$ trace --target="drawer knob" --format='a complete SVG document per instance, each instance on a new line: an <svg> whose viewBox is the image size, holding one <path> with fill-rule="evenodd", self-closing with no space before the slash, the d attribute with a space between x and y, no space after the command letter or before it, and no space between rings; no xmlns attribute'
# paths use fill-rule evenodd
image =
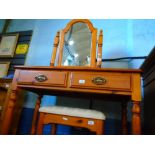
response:
<svg viewBox="0 0 155 155"><path fill-rule="evenodd" d="M39 82L43 82L47 80L47 77L45 75L41 74L38 75L34 78Z"/></svg>
<svg viewBox="0 0 155 155"><path fill-rule="evenodd" d="M92 79L92 82L97 85L101 85L106 83L106 79L105 79L101 77L96 77Z"/></svg>

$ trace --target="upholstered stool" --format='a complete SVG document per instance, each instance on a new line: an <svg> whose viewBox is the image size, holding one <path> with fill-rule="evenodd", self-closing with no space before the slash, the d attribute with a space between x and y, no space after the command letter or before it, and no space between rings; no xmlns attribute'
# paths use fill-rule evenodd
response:
<svg viewBox="0 0 155 155"><path fill-rule="evenodd" d="M73 126L77 127L86 128L93 132L96 132L97 135L101 135L104 134L104 127L105 115L101 112L95 110L76 108L67 107L57 106L44 106L46 107L41 107L39 110L40 114L38 124L37 130L37 134L42 134L43 130L43 126L46 124L50 124L52 125L52 129L51 134L56 134L56 124L60 124L64 125Z"/></svg>

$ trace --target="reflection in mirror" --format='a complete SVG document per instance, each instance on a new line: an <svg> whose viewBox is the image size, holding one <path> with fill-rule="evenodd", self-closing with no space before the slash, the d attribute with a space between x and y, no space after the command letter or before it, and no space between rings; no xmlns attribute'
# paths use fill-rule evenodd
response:
<svg viewBox="0 0 155 155"><path fill-rule="evenodd" d="M91 42L92 38L91 32L88 27L87 24L80 22L74 24L73 25L65 35L63 51L62 65L65 66L89 66L90 64L90 60Z"/></svg>

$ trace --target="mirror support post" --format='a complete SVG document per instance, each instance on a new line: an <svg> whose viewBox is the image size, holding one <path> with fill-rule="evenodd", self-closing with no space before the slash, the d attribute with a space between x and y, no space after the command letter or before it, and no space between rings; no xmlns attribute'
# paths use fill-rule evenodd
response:
<svg viewBox="0 0 155 155"><path fill-rule="evenodd" d="M102 62L102 48L103 36L103 32L101 29L100 32L98 42L98 46L97 59L97 67L100 68L101 68Z"/></svg>
<svg viewBox="0 0 155 155"><path fill-rule="evenodd" d="M52 58L51 59L50 66L54 66L57 52L57 50L59 42L59 38L60 32L58 31L55 37L54 43L53 46Z"/></svg>

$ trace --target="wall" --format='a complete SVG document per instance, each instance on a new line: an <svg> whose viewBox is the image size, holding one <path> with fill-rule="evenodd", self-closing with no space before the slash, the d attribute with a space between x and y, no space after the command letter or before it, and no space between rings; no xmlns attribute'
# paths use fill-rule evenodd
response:
<svg viewBox="0 0 155 155"><path fill-rule="evenodd" d="M151 50L155 45L154 39L155 37L155 20L151 19L153 20L139 19L140 20L136 19L138 20L133 20L132 36L133 40L133 45L132 56L141 56L139 55L147 56ZM128 65L135 68L137 68L142 64L143 60L134 60Z"/></svg>
<svg viewBox="0 0 155 155"><path fill-rule="evenodd" d="M113 58L133 56L145 56L150 52L154 45L155 31L154 26L155 28L155 20L147 20L117 19L92 19L91 21L95 27L99 29L103 29L104 34L103 49L103 59L109 58ZM57 31L65 27L70 20L68 19L60 19L62 20L55 19L49 20L51 19L26 20L22 20L16 19L11 22L8 32L31 30L33 30L33 34L31 43L25 65L32 66L48 66L50 63L54 38ZM89 100L83 99L79 101L78 98L74 99L71 99L59 97L57 98L53 96L45 96L42 101L42 104L66 104L69 106L80 106L84 108L89 108ZM118 107L115 103L110 102L105 104L100 100L95 100L94 109L101 109L104 111L108 118L112 119L114 118L120 120L121 116L120 117L121 111L121 106ZM138 68L143 60L135 61L127 61L105 62L103 63L103 67L108 67L131 68ZM28 93L26 98L24 108L34 108L34 104L37 96L31 93ZM3 25L4 20L0 20L0 25Z"/></svg>

